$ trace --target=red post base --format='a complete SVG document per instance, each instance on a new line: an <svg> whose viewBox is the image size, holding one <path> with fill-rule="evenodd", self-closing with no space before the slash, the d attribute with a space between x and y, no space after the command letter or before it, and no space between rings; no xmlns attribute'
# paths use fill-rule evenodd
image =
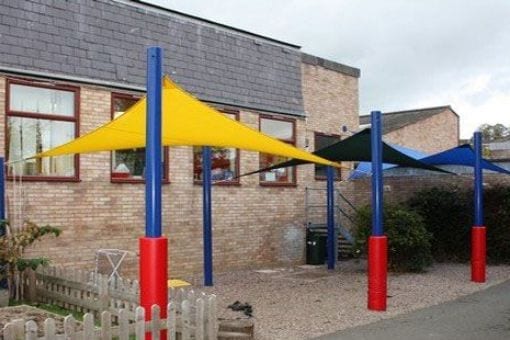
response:
<svg viewBox="0 0 510 340"><path fill-rule="evenodd" d="M145 237L139 238L140 261L139 265L140 289L140 304L145 310L145 316L146 320L151 320L151 309L152 305L158 305L160 308L160 314L161 318L166 318L167 314L168 294L168 288L167 284L168 276L168 241L166 237L157 237L153 238ZM160 335L162 339L166 339L166 331L162 331ZM151 339L150 334L146 334L146 339Z"/></svg>
<svg viewBox="0 0 510 340"><path fill-rule="evenodd" d="M387 306L387 236L369 236L368 253L368 309L376 311L385 311Z"/></svg>
<svg viewBox="0 0 510 340"><path fill-rule="evenodd" d="M479 283L484 283L486 280L486 227L482 226L473 226L471 230L471 281Z"/></svg>

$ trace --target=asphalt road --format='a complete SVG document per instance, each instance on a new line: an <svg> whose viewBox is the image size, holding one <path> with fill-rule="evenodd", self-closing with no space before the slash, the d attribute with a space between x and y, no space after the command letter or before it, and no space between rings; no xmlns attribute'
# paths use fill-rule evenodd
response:
<svg viewBox="0 0 510 340"><path fill-rule="evenodd" d="M510 340L510 281L491 287L483 291L446 303L426 308L393 318L380 321L374 323L337 332L317 339L326 340L340 339L345 340L391 340L439 339L456 340Z"/></svg>

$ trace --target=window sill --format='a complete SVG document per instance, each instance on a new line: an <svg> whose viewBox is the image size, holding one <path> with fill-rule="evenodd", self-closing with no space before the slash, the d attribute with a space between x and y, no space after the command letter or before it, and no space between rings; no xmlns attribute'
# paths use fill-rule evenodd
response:
<svg viewBox="0 0 510 340"><path fill-rule="evenodd" d="M212 181L212 185L215 186L241 186L240 182L238 181L217 181L219 182ZM199 185L201 186L203 182L200 180L194 180L193 184L195 185Z"/></svg>
<svg viewBox="0 0 510 340"><path fill-rule="evenodd" d="M315 179L317 181L326 181L327 179L327 177L323 176L315 176L314 180ZM334 178L334 181L339 182L341 181L341 178Z"/></svg>
<svg viewBox="0 0 510 340"><path fill-rule="evenodd" d="M111 183L122 184L126 183L133 184L145 184L145 180L143 179L139 179L119 178L110 178ZM170 180L166 179L162 179L162 184L170 184Z"/></svg>
<svg viewBox="0 0 510 340"><path fill-rule="evenodd" d="M297 187L297 183L291 183L273 182L259 182L259 185L263 187L293 187L293 188Z"/></svg>
<svg viewBox="0 0 510 340"><path fill-rule="evenodd" d="M57 177L35 176L29 176L25 175L20 178L24 182L76 182L81 182L80 178L76 177ZM12 181L14 181L14 177L10 175L7 178L7 180ZM16 177L17 181L18 177Z"/></svg>

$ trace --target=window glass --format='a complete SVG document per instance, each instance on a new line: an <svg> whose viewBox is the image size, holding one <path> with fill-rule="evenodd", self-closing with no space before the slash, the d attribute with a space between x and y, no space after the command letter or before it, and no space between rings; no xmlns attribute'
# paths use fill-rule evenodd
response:
<svg viewBox="0 0 510 340"><path fill-rule="evenodd" d="M264 133L278 139L290 141L293 141L294 139L293 123L288 121L275 120L271 119L262 118L260 121L261 126L260 130Z"/></svg>
<svg viewBox="0 0 510 340"><path fill-rule="evenodd" d="M76 135L76 124L75 99L77 90L63 90L51 88L37 87L9 82L9 103L7 115L7 131L6 144L7 158L11 162L10 175L65 177L76 177L75 161L76 157L72 155L68 155L38 159L32 159L22 162L15 162L73 140ZM51 119L46 115L52 115Z"/></svg>
<svg viewBox="0 0 510 340"><path fill-rule="evenodd" d="M260 118L260 128L261 132L291 144L295 144L294 125L294 121L278 120L267 118ZM261 183L290 184L295 183L295 167L289 167L285 168L277 169L260 173L260 179ZM269 154L261 153L259 158L260 162L260 168L265 168L288 160L288 158Z"/></svg>
<svg viewBox="0 0 510 340"><path fill-rule="evenodd" d="M145 174L145 148L136 148L132 149L112 151L112 167L111 178L115 181L143 181ZM114 119L118 117L138 101L138 98L130 95L112 94L112 116ZM162 170L163 178L165 181L168 177L165 164L166 164L166 156L165 147L162 150Z"/></svg>
<svg viewBox="0 0 510 340"><path fill-rule="evenodd" d="M22 85L16 84L12 84L10 87L10 110L14 111L56 115L60 115L69 117L73 117L75 114L74 104L75 96L74 92Z"/></svg>
<svg viewBox="0 0 510 340"><path fill-rule="evenodd" d="M211 147L211 177L213 181L220 181L224 183L238 183L239 179L234 177L238 176L238 149L233 148ZM193 147L193 171L194 181L202 181L202 147ZM237 119L237 114L224 113L225 116L235 120Z"/></svg>
<svg viewBox="0 0 510 340"><path fill-rule="evenodd" d="M340 137L336 136L327 135L316 133L315 136L315 151L331 145L339 141L340 141ZM315 177L319 179L325 179L327 175L326 170L326 165L315 164ZM341 170L335 167L335 179L340 180Z"/></svg>

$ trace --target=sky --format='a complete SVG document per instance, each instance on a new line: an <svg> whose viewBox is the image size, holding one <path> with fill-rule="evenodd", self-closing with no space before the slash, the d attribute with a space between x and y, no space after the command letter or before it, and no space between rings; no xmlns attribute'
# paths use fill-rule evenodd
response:
<svg viewBox="0 0 510 340"><path fill-rule="evenodd" d="M486 123L510 125L510 1L504 0L277 0L145 0L161 6L301 46L302 51L361 69L360 88L360 114L367 114L374 110L386 112L446 105L450 105L460 116L461 138L469 138L479 125Z"/></svg>

